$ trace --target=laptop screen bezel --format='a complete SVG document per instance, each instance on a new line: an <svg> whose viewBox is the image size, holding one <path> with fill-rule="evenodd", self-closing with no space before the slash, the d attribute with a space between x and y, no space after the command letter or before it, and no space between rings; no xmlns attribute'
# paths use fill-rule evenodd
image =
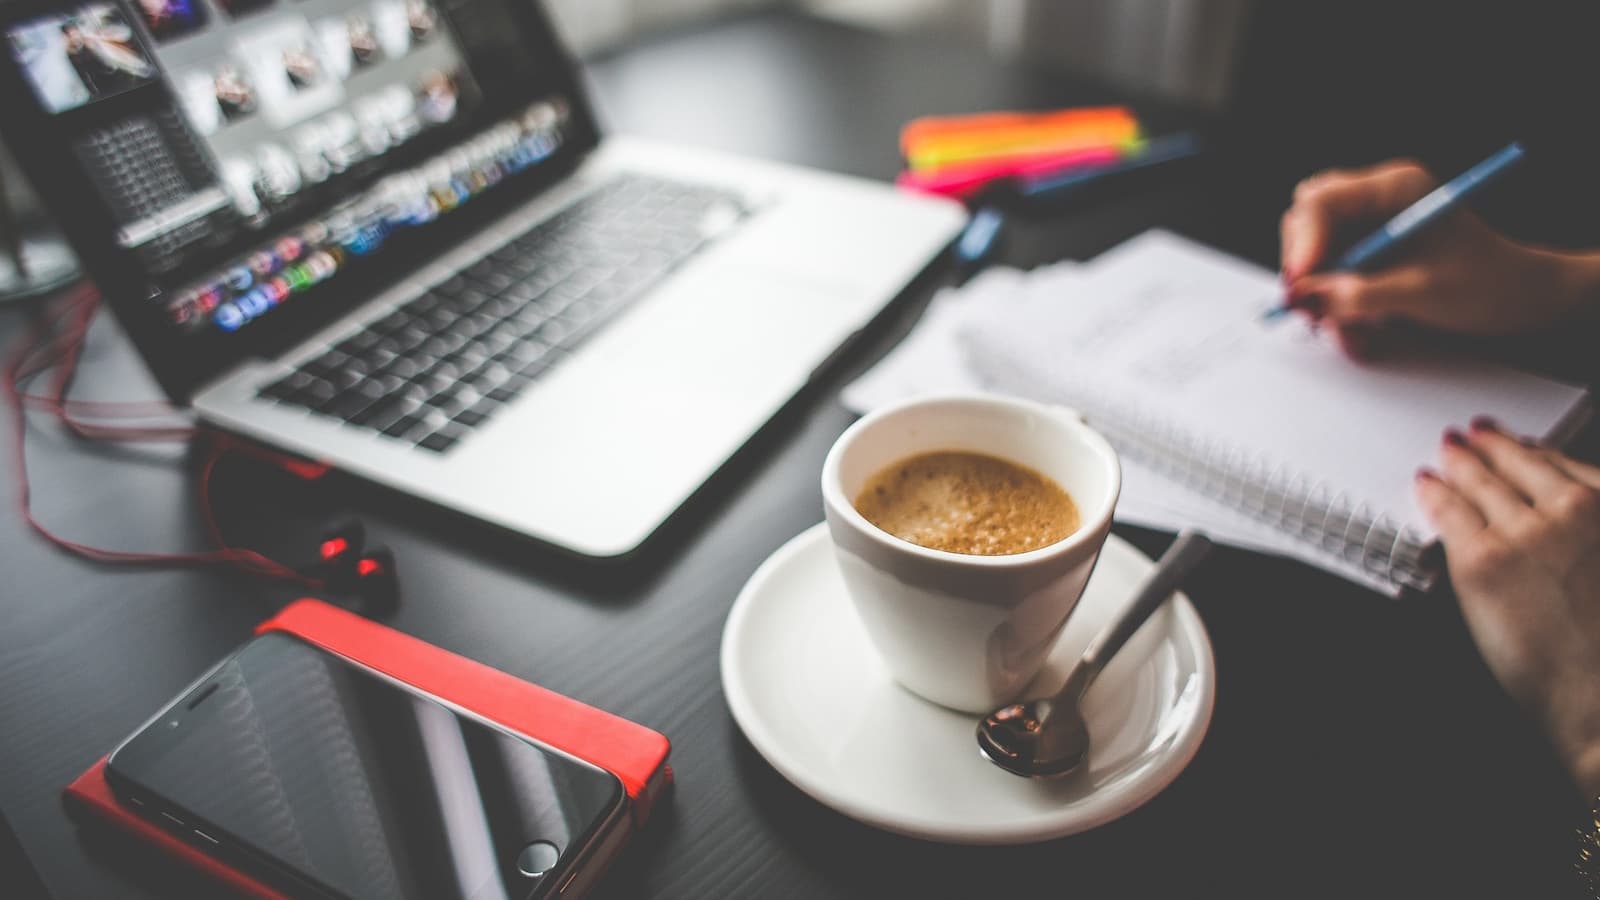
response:
<svg viewBox="0 0 1600 900"><path fill-rule="evenodd" d="M104 300L109 305L163 390L176 402L186 403L199 389L247 359L276 357L385 289L406 280L449 249L571 173L600 140L600 130L575 60L560 40L545 8L536 0L506 0L530 53L549 54L553 83L528 85L470 113L457 134L484 126L524 105L553 97L564 99L570 110L560 146L550 158L506 181L450 215L430 224L408 248L391 248L370 265L339 274L336 288L312 303L287 303L237 333L183 334L170 320L165 309L143 294L149 279L132 254L116 244L116 220L73 156L65 128L43 107L11 52L0 53L0 107L8 111L4 125L6 144ZM0 7L0 30L7 31L14 25L72 9L75 4L40 0L19 0Z"/></svg>

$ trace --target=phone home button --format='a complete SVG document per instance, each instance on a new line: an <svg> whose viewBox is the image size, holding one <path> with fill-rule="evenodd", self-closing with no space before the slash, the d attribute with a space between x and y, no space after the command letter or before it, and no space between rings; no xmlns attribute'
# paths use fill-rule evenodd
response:
<svg viewBox="0 0 1600 900"><path fill-rule="evenodd" d="M557 864L561 853L556 845L547 841L536 841L524 847L517 859L517 867L521 874L531 878L542 876Z"/></svg>

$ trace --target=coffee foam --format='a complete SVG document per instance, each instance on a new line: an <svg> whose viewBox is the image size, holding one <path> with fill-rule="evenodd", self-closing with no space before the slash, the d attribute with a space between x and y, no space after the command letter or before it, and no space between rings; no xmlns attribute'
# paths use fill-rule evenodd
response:
<svg viewBox="0 0 1600 900"><path fill-rule="evenodd" d="M856 509L875 526L902 539L932 549L972 555L1007 555L1038 549L1065 538L1079 527L1080 517L1071 496L1053 480L1031 469L985 454L961 451L934 451L900 460L874 474L854 501Z"/></svg>

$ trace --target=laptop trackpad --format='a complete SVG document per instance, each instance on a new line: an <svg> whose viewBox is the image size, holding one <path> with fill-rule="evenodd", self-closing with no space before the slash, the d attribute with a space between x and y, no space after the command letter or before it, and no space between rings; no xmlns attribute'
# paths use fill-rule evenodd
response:
<svg viewBox="0 0 1600 900"><path fill-rule="evenodd" d="M714 272L689 272L627 312L534 387L476 440L462 448L504 502L513 500L539 532L573 535L574 549L601 555L625 549L645 536L805 383L811 373L858 325L850 298L816 282L754 267L716 266Z"/></svg>

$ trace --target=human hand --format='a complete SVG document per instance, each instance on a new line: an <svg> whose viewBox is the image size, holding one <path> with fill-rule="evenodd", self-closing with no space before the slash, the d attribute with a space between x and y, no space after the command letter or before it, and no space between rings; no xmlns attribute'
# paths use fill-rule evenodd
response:
<svg viewBox="0 0 1600 900"><path fill-rule="evenodd" d="M1337 232L1351 228L1374 229L1439 185L1428 171L1414 162L1396 161L1357 171L1328 170L1301 182L1281 223L1281 258L1289 305L1334 328L1347 352L1356 357L1369 356L1391 323L1407 322L1450 332L1477 335L1502 335L1535 330L1549 325L1581 303L1600 268L1600 257L1551 252L1519 244L1501 236L1471 212L1457 211L1409 246L1396 264L1371 273L1314 272L1336 254L1331 245Z"/></svg>
<svg viewBox="0 0 1600 900"><path fill-rule="evenodd" d="M1600 646L1600 469L1507 435L1487 420L1476 420L1468 434L1449 430L1441 447L1439 471L1418 470L1416 492L1426 515L1438 529L1461 610L1474 640L1488 666L1508 692L1538 717L1587 803L1600 795Z"/></svg>

